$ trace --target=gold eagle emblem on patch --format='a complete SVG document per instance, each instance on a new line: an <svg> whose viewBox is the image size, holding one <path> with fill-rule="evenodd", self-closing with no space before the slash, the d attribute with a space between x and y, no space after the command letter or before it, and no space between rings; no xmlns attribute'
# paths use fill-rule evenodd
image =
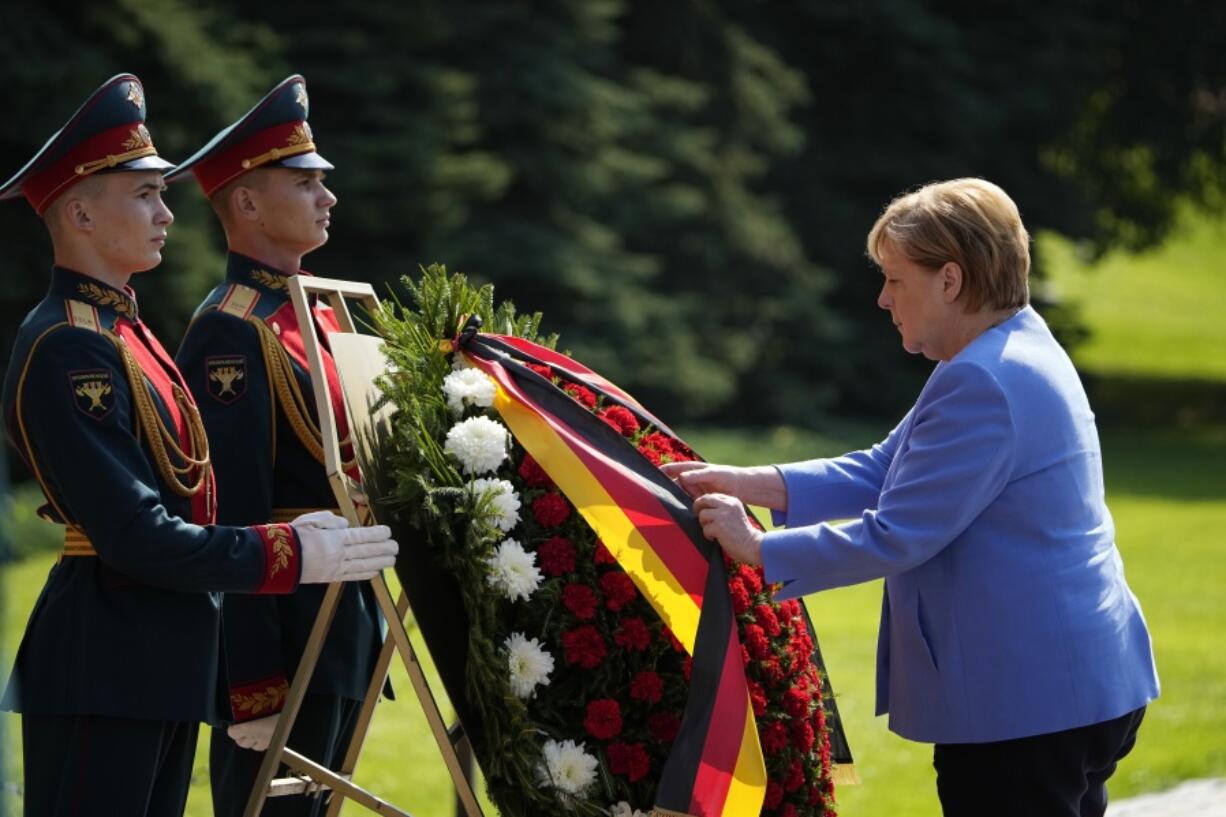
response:
<svg viewBox="0 0 1226 817"><path fill-rule="evenodd" d="M78 371L68 373L70 390L78 410L92 419L100 420L110 415L115 405L114 391L112 383L112 374L110 370L100 370Z"/></svg>
<svg viewBox="0 0 1226 817"><path fill-rule="evenodd" d="M247 388L247 361L245 355L231 355L206 357L206 392L217 401L229 405L245 395Z"/></svg>

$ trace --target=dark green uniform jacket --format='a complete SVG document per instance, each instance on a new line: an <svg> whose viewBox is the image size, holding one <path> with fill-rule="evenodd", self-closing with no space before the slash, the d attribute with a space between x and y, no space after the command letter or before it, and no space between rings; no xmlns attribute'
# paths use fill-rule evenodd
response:
<svg viewBox="0 0 1226 817"><path fill-rule="evenodd" d="M229 254L226 281L213 290L198 309L176 357L199 406L210 439L216 441L213 459L218 481L218 520L227 524L255 524L283 520L306 510L336 507L317 446L318 420L302 335L287 291L288 274L236 253ZM224 626L235 716L239 722L277 712L299 661L326 587L312 585L278 598L226 595L224 603ZM380 619L370 586L365 582L346 585L309 690L360 701L365 695L380 644ZM345 413L334 368L326 357L330 392L342 438L346 435ZM337 330L330 308L313 306L317 327L326 331ZM284 370L282 379L270 368Z"/></svg>
<svg viewBox="0 0 1226 817"><path fill-rule="evenodd" d="M49 715L97 715L160 720L213 722L230 718L224 662L220 655L220 596L215 591L244 594L292 592L300 576L300 551L296 535L288 525L241 528L211 526L214 499L207 467L189 467L178 451L200 460L204 441L192 438L194 408L172 360L140 320L131 290L116 290L90 277L57 267L48 295L27 317L19 330L2 395L8 436L40 482L48 501L44 515L67 528L66 555L53 567L32 612L3 701L4 709ZM180 493L200 484L193 496Z"/></svg>

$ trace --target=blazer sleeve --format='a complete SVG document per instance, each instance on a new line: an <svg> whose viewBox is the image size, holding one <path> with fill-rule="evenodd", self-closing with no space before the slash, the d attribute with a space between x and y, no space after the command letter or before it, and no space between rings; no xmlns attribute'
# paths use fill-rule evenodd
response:
<svg viewBox="0 0 1226 817"><path fill-rule="evenodd" d="M910 416L910 411L884 440L868 449L850 453L834 458L817 459L775 466L785 482L787 502L786 511L772 511L772 519L775 525L793 528L833 519L844 519L857 516L865 510L876 508L885 477L897 451L900 432Z"/></svg>
<svg viewBox="0 0 1226 817"><path fill-rule="evenodd" d="M189 327L175 359L199 407L209 439L218 488L218 521L233 524L253 524L267 521L272 514L274 478L274 401L268 382L267 369L256 331L246 320L214 311L200 314ZM227 595L223 610L226 652L232 709L238 722L279 712L288 682L288 667L283 648L283 634L277 600L267 596ZM210 382L211 369L220 363L242 367L243 387L221 394L215 382Z"/></svg>
<svg viewBox="0 0 1226 817"><path fill-rule="evenodd" d="M161 501L159 482L133 430L129 384L112 343L101 335L87 330L64 328L50 333L34 348L18 407L30 457L38 469L43 485L89 538L102 562L143 583L175 590L280 593L290 592L297 586L300 570L300 547L293 529L286 525L242 527L198 526L172 515ZM104 414L84 414L71 387L70 374L92 372L110 384L113 404Z"/></svg>
<svg viewBox="0 0 1226 817"><path fill-rule="evenodd" d="M940 367L916 408L906 450L899 455L890 484L881 494L876 508L865 509L858 520L836 526L824 523L765 533L762 550L767 581L786 584L777 597L782 599L893 575L923 563L953 541L1001 492L1009 480L1015 455L1015 426L1006 394L990 372L976 363L962 362Z"/></svg>

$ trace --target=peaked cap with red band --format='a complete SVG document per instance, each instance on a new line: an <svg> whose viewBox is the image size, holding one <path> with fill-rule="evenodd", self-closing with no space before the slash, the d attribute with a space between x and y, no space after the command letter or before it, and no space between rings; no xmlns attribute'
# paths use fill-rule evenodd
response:
<svg viewBox="0 0 1226 817"><path fill-rule="evenodd" d="M92 93L67 123L49 139L30 161L0 187L0 200L24 196L39 215L43 215L56 198L76 183L98 172L150 170L164 171L175 166L158 156L150 135L144 124L146 116L145 94L140 80L132 74L120 74L113 77Z"/></svg>
<svg viewBox="0 0 1226 817"><path fill-rule="evenodd" d="M292 75L280 83L240 119L218 133L210 142L181 164L165 178L169 183L185 178L188 169L194 174L206 197L210 197L219 189L242 174L260 167L286 167L290 168L332 170L333 166L317 153L311 129L306 120L309 109L305 80L301 75Z"/></svg>

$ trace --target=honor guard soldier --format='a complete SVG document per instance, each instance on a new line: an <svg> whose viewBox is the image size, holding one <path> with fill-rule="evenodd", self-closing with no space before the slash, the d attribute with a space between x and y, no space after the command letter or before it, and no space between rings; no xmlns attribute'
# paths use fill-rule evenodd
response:
<svg viewBox="0 0 1226 817"><path fill-rule="evenodd" d="M338 200L324 185L324 174L334 167L317 152L309 122L305 79L297 74L282 81L254 107L166 177L171 182L191 171L222 223L229 248L225 278L201 304L176 355L211 438L229 443L212 457L220 484L219 519L229 524L265 524L337 504L324 468L321 435L303 337L310 328L299 326L287 289L290 278L301 273L301 257L327 242L330 211ZM369 585L346 586L287 746L335 770L343 760L381 645L381 619ZM322 602L323 588L302 588L294 594L272 598L225 596L224 629L235 718L260 723L270 732ZM215 732L211 743L210 766L215 816L241 816L263 757ZM357 478L338 378L322 333L339 329L331 308L312 303L313 320L321 338L328 388L349 475ZM314 815L324 808L319 797L285 796L267 800L263 815Z"/></svg>
<svg viewBox="0 0 1226 817"><path fill-rule="evenodd" d="M216 492L209 447L197 408L175 364L142 321L129 277L157 266L173 215L162 202L163 172L172 165L159 158L145 122L146 105L138 78L126 73L108 80L0 191L0 198L25 197L49 227L55 258L49 293L20 326L2 394L7 433L46 495L43 516L65 527L65 547L31 613L2 704L22 714L26 815L161 817L184 811L199 723L230 720L231 707L220 646L221 606L219 592L264 595L292 593L300 583L364 579L393 563L396 547L386 528L344 528L346 521L328 514L248 527L214 526Z"/></svg>

